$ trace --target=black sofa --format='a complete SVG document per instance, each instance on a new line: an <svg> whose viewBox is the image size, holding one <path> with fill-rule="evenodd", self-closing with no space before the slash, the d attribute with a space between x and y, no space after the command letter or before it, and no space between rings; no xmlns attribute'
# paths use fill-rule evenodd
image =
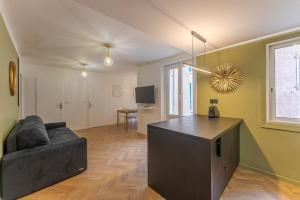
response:
<svg viewBox="0 0 300 200"><path fill-rule="evenodd" d="M3 200L9 200L18 198L58 182L75 175L87 169L87 140L84 138L80 138L67 128L65 122L52 123L44 124L41 118L37 116L27 116L24 120L20 120L14 127L6 139L5 142L4 154L1 161L1 191Z"/></svg>

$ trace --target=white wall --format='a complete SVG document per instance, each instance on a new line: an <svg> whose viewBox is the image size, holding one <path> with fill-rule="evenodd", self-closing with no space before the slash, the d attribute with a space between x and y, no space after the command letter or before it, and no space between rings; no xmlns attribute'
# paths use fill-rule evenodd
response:
<svg viewBox="0 0 300 200"><path fill-rule="evenodd" d="M166 99L165 92L165 79L164 66L176 63L190 58L190 55L186 54L179 54L179 55L161 60L143 65L138 68L137 73L137 83L138 87L142 86L155 85L155 102L154 108L149 110L144 108L140 105L138 107L138 114L139 118L138 127L138 131L145 134L147 133L147 124L167 119Z"/></svg>
<svg viewBox="0 0 300 200"><path fill-rule="evenodd" d="M40 80L46 79L50 77L56 77L56 80L63 80L63 101L64 105L63 114L64 119L72 129L78 129L87 128L88 124L88 93L91 84L96 82L92 80L101 80L101 84L95 86L97 95L102 95L99 97L104 99L101 103L104 116L98 124L105 125L116 123L116 110L121 107L136 107L133 91L137 83L137 75L136 71L120 73L110 72L112 73L89 72L87 79L80 76L80 71L68 69L57 68L24 63L21 62L21 67L20 72L22 76L22 80L27 80L22 87L22 117L35 113L34 98L34 77ZM112 97L112 85L118 85L122 86L122 97ZM93 93L89 95L95 95L95 89Z"/></svg>

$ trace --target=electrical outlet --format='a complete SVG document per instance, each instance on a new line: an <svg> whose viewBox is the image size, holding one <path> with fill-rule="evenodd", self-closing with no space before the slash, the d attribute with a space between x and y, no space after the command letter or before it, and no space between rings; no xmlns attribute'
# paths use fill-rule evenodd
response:
<svg viewBox="0 0 300 200"><path fill-rule="evenodd" d="M213 104L218 104L218 99L210 99L210 103Z"/></svg>

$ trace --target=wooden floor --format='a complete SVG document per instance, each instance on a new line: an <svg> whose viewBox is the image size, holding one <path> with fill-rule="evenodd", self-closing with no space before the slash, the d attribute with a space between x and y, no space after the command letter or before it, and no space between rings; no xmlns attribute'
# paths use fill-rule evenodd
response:
<svg viewBox="0 0 300 200"><path fill-rule="evenodd" d="M88 170L79 175L49 187L27 196L21 199L28 200L102 200L163 200L160 196L147 186L147 169L146 165L147 159L147 141L145 136L134 131L127 131L121 127L108 126L79 131L79 135L87 138L88 142ZM286 182L280 181L264 176L241 167L239 167L227 187L221 199L226 200L279 200L300 199L300 187Z"/></svg>

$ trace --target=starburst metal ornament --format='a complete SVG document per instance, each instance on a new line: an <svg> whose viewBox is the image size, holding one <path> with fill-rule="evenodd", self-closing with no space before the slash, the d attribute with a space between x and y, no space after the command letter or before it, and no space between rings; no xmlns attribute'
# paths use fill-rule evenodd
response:
<svg viewBox="0 0 300 200"><path fill-rule="evenodd" d="M240 70L236 67L233 65L226 63L228 64L224 64L217 66L215 70L210 77L210 83L213 89L217 91L218 92L225 94L227 93L231 93L237 90L237 89L242 83L244 77Z"/></svg>

